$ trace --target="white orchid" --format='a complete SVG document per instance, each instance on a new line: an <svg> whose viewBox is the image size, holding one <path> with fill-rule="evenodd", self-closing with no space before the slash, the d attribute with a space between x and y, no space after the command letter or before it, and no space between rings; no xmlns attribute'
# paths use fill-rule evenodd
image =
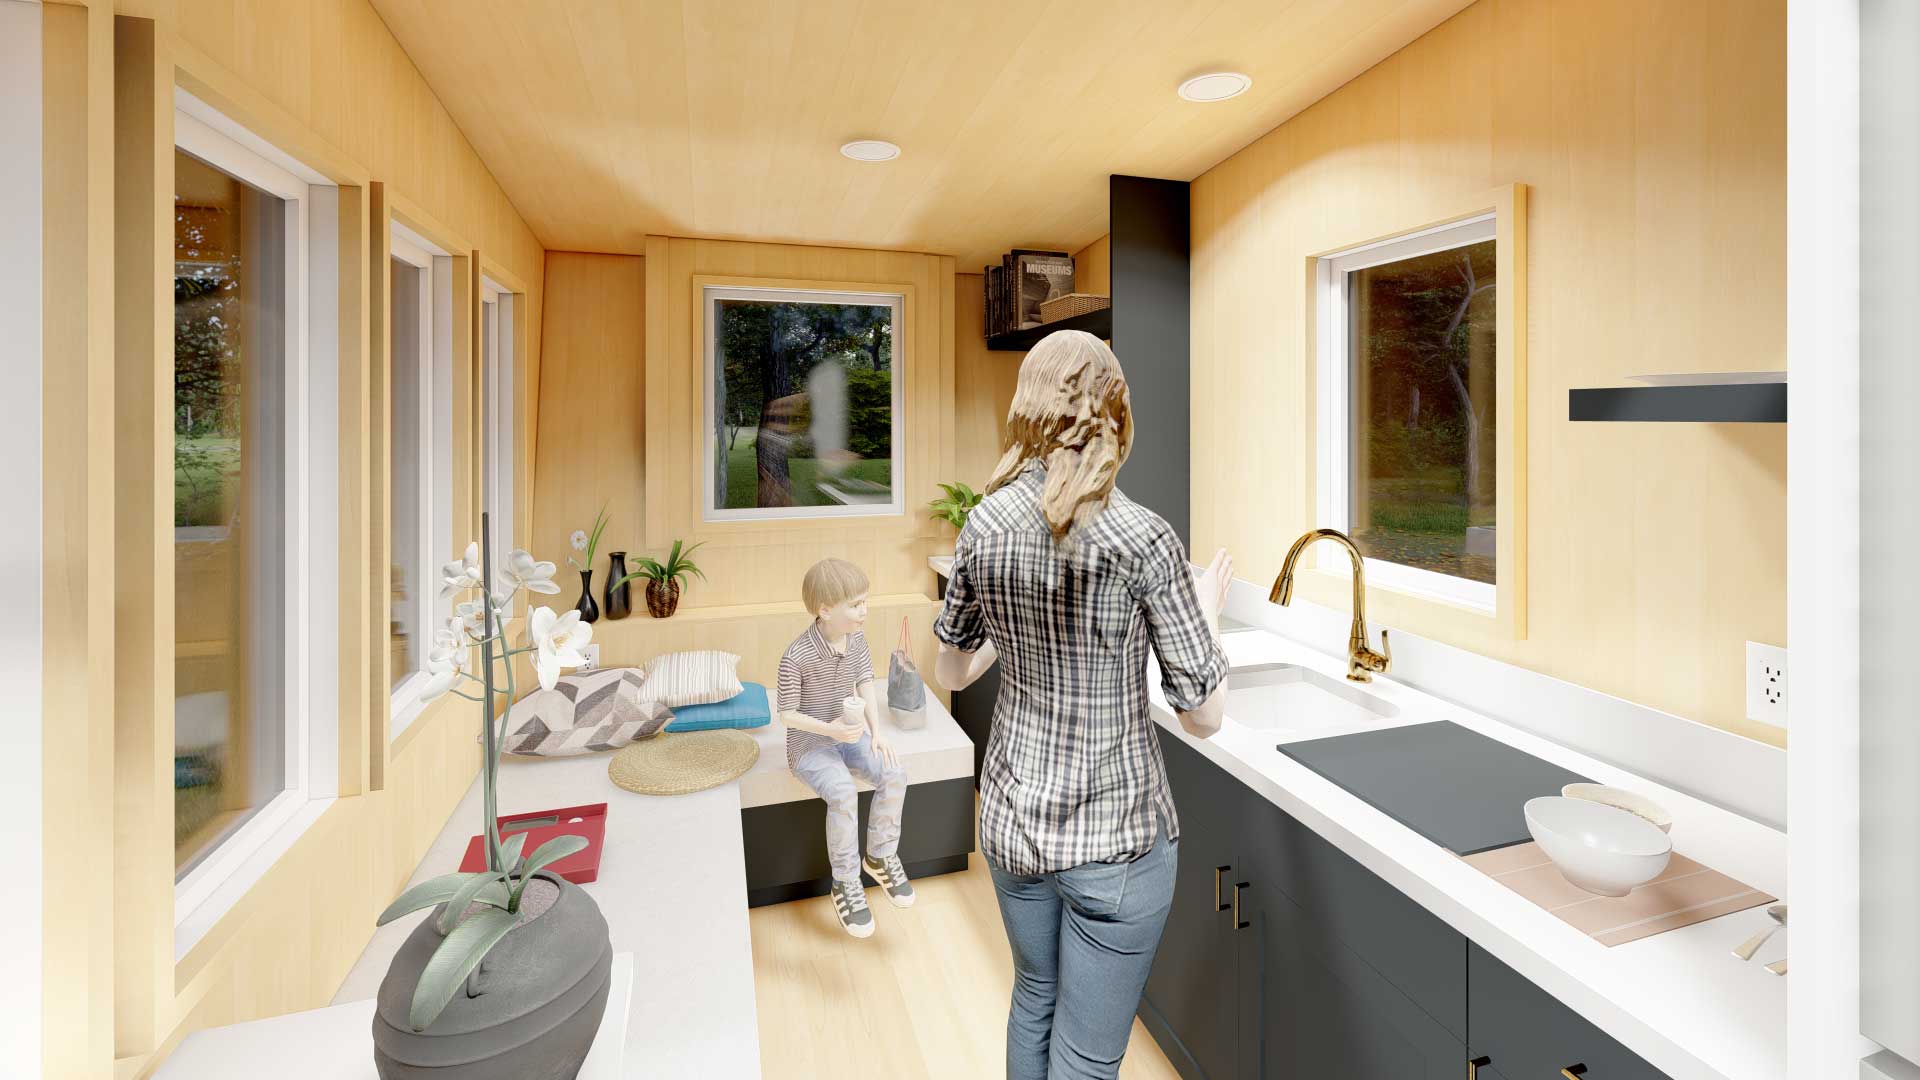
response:
<svg viewBox="0 0 1920 1080"><path fill-rule="evenodd" d="M506 556L505 566L498 576L496 587L509 594L520 588L544 594L558 594L561 588L551 580L556 572L556 564L546 561L537 561L525 549L515 549Z"/></svg>
<svg viewBox="0 0 1920 1080"><path fill-rule="evenodd" d="M436 632L426 663L428 678L421 695L422 700L430 702L437 699L451 689L466 667L468 647L452 629L443 629Z"/></svg>
<svg viewBox="0 0 1920 1080"><path fill-rule="evenodd" d="M485 639L489 633L485 607L479 598L457 604L449 621L449 628L457 633L464 633L468 639L476 643ZM510 594L496 592L490 595L494 608L494 625L504 627L507 618L506 609Z"/></svg>
<svg viewBox="0 0 1920 1080"><path fill-rule="evenodd" d="M463 590L480 587L484 582L480 566L479 545L471 542L464 551L463 558L444 564L442 569L443 585L441 592L442 599L446 599Z"/></svg>
<svg viewBox="0 0 1920 1080"><path fill-rule="evenodd" d="M593 634L591 625L581 622L579 612L571 609L559 615L550 608L542 606L533 610L529 618L529 637L535 649L534 668L543 689L553 690L562 669L581 667L586 661L583 651Z"/></svg>

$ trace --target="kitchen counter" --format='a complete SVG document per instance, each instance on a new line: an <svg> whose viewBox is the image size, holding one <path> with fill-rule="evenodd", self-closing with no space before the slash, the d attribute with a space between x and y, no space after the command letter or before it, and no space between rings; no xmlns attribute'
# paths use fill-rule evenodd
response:
<svg viewBox="0 0 1920 1080"><path fill-rule="evenodd" d="M1274 748L1289 736L1238 724L1230 711L1221 731L1206 741L1187 736L1159 694L1155 672L1153 716L1162 727L1632 1050L1676 1080L1768 1080L1787 1076L1787 982L1762 968L1785 954L1788 934L1778 933L1751 963L1732 958L1731 949L1769 921L1759 907L1608 949ZM1379 676L1365 691L1399 707L1399 715L1381 726L1447 720L1604 783L1641 792L1672 812L1675 850L1776 896L1786 897L1786 834ZM1294 663L1342 680L1344 661L1263 630L1226 635L1228 657L1236 668L1261 663Z"/></svg>

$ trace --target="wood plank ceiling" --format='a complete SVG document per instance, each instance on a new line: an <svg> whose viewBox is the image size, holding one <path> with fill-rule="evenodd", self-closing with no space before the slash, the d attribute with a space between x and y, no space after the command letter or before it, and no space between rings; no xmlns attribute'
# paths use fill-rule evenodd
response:
<svg viewBox="0 0 1920 1080"><path fill-rule="evenodd" d="M914 250L954 255L970 270L1014 246L1079 247L1105 233L1109 172L1191 179L1463 8L1464 0L550 0L371 0L542 243L550 249L639 254L648 233ZM1184 77L1222 67L1251 74L1253 90L1226 103L1193 104L1174 94ZM838 145L854 138L886 138L904 149L893 163L863 165L839 156Z"/></svg>

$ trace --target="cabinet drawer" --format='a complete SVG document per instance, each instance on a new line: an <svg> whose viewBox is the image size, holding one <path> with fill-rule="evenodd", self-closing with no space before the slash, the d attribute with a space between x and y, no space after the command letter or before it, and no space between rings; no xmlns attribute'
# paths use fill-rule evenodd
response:
<svg viewBox="0 0 1920 1080"><path fill-rule="evenodd" d="M1468 943L1468 1018L1470 1053L1489 1056L1499 1075L1511 1080L1558 1080L1571 1065L1585 1065L1581 1080L1669 1080L1662 1073L1541 988L1476 945Z"/></svg>

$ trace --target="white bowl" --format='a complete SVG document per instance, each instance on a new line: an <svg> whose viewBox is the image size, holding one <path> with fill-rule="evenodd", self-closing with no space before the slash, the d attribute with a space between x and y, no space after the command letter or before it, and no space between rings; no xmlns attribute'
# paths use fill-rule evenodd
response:
<svg viewBox="0 0 1920 1080"><path fill-rule="evenodd" d="M1587 800L1562 797L1540 797L1529 800L1523 809L1531 835L1569 882L1592 893L1621 897L1659 876L1670 862L1671 839L1653 824L1627 810Z"/></svg>
<svg viewBox="0 0 1920 1080"><path fill-rule="evenodd" d="M1586 783L1575 783L1564 786L1561 793L1565 797L1592 801L1626 810L1647 820L1664 832L1670 832L1672 824L1671 815L1665 808L1645 796L1623 789L1606 785Z"/></svg>

